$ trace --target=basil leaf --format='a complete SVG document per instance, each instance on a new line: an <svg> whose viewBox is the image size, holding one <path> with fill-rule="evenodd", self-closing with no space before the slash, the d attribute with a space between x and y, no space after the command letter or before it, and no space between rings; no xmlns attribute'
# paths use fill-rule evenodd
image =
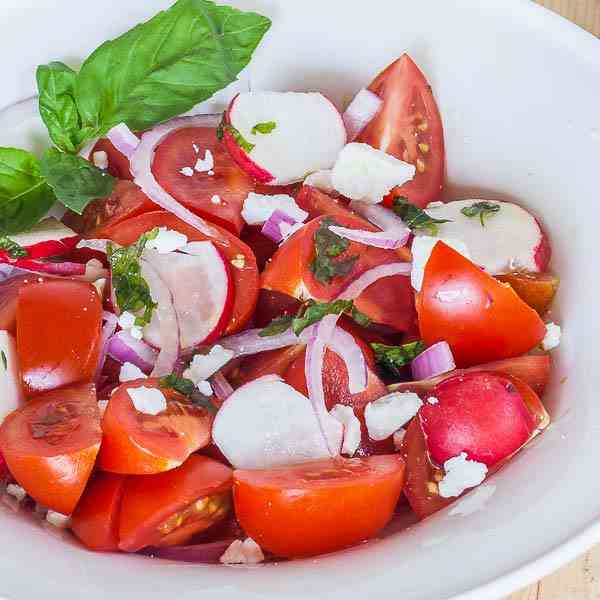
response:
<svg viewBox="0 0 600 600"><path fill-rule="evenodd" d="M501 206L499 204L486 201L482 201L471 204L471 206L465 207L461 210L462 214L470 218L477 216L479 216L482 228L485 226L485 218L486 218L500 211Z"/></svg>
<svg viewBox="0 0 600 600"><path fill-rule="evenodd" d="M408 199L404 197L396 197L393 201L392 209L412 231L423 231L434 237L438 234L438 225L452 221L445 219L436 219L431 217L423 210L408 202Z"/></svg>
<svg viewBox="0 0 600 600"><path fill-rule="evenodd" d="M370 345L375 354L376 362L396 376L400 376L400 369L408 364L421 353L425 350L425 344L421 341L417 341L399 346L391 346L383 344L371 343Z"/></svg>
<svg viewBox="0 0 600 600"><path fill-rule="evenodd" d="M284 315L279 317L274 318L269 325L268 325L259 332L259 337L268 337L280 334L288 330L292 326L293 317Z"/></svg>
<svg viewBox="0 0 600 600"><path fill-rule="evenodd" d="M123 121L133 130L144 130L191 109L196 104L209 98L235 80L240 71L248 64L254 51L271 25L271 20L256 13L241 11L228 6L219 6L208 0L178 0L173 6L115 39L103 43L83 64L76 81L75 96L83 128L99 136Z"/></svg>
<svg viewBox="0 0 600 600"><path fill-rule="evenodd" d="M336 277L344 277L350 273L355 263L358 259L358 255L353 255L346 258L334 261L333 258L338 257L346 251L350 244L349 240L341 237L331 231L329 227L338 223L332 218L325 218L321 222L319 227L314 235L315 257L311 263L310 268L316 279L322 283L329 283Z"/></svg>
<svg viewBox="0 0 600 600"><path fill-rule="evenodd" d="M0 249L6 252L10 258L16 259L20 258L24 258L29 256L29 252L13 240L6 236L0 236Z"/></svg>
<svg viewBox="0 0 600 600"><path fill-rule="evenodd" d="M47 213L56 200L52 190L47 184L41 172L39 162L36 157L26 151L12 148L0 148L0 231L6 234L15 234L31 228Z"/></svg>
<svg viewBox="0 0 600 600"><path fill-rule="evenodd" d="M350 314L351 318L360 326L364 328L368 328L372 324L372 320L365 314L360 311L353 305Z"/></svg>
<svg viewBox="0 0 600 600"><path fill-rule="evenodd" d="M223 132L226 131L230 133L234 139L235 143L247 153L251 153L255 146L255 144L248 142L240 132L236 128L231 125L227 124L222 124L217 132L217 138L221 140L223 136Z"/></svg>
<svg viewBox="0 0 600 600"><path fill-rule="evenodd" d="M321 320L324 316L333 314L337 315L343 313L352 309L353 305L352 300L337 300L330 303L312 303L308 305L302 315L293 319L292 327L295 334L300 335L304 329Z"/></svg>
<svg viewBox="0 0 600 600"><path fill-rule="evenodd" d="M267 122L258 123L251 128L251 133L255 135L258 133L263 134L269 134L276 129L277 125L275 121L269 121Z"/></svg>
<svg viewBox="0 0 600 600"><path fill-rule="evenodd" d="M8 368L7 357L5 352L3 349L1 352L0 350L0 355L5 372Z"/></svg>
<svg viewBox="0 0 600 600"><path fill-rule="evenodd" d="M78 214L82 214L86 206L93 200L110 196L117 181L114 177L96 167L88 161L77 155L67 154L53 148L47 151L41 160L41 172L53 190L58 200L65 206Z"/></svg>
<svg viewBox="0 0 600 600"><path fill-rule="evenodd" d="M188 398L196 406L204 408L213 413L217 412L216 408L209 398L201 393L197 388L193 381L183 377L175 373L172 373L159 379L159 386L162 388L172 389Z"/></svg>

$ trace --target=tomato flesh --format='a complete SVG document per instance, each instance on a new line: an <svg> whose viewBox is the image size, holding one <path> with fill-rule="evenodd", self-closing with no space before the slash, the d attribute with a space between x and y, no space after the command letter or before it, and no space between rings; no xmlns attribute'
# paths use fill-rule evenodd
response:
<svg viewBox="0 0 600 600"><path fill-rule="evenodd" d="M88 485L77 506L71 518L70 527L74 534L87 548L98 551L118 551L118 532L119 518L125 481L125 476L102 472L98 471Z"/></svg>
<svg viewBox="0 0 600 600"><path fill-rule="evenodd" d="M405 196L411 203L423 208L430 202L438 199L442 189L445 166L444 136L441 116L430 86L422 72L408 55L404 54L377 76L368 89L380 97L384 101L381 110L360 135L357 141L363 142L416 166L416 174L414 179L399 187L395 188L385 202L390 206L394 196Z"/></svg>
<svg viewBox="0 0 600 600"><path fill-rule="evenodd" d="M100 138L90 153L90 159L93 163L94 153L97 152L104 152L107 154L108 162L108 166L107 170L109 174L118 179L133 181L133 176L130 169L130 162L129 158L120 152L112 143L108 138Z"/></svg>
<svg viewBox="0 0 600 600"><path fill-rule="evenodd" d="M510 285L521 299L541 315L544 315L550 307L559 287L559 278L553 275L542 273L524 273L516 272L497 276L496 278L501 281Z"/></svg>
<svg viewBox="0 0 600 600"><path fill-rule="evenodd" d="M92 284L77 281L53 279L23 286L18 290L17 305L17 349L21 376L26 394L31 395L80 382L90 381L94 378L98 359L102 314L101 300Z"/></svg>
<svg viewBox="0 0 600 600"><path fill-rule="evenodd" d="M417 304L420 331L424 341L428 346L440 341L446 341L451 347L457 366L466 367L522 355L538 345L544 337L547 329L538 314L517 296L513 289L493 278L460 254L442 242L437 242L426 265L422 288Z"/></svg>
<svg viewBox="0 0 600 600"><path fill-rule="evenodd" d="M168 545L185 543L192 535L208 528L226 517L229 511L232 480L232 470L224 465L206 457L193 455L179 468L164 473L128 478L126 482L121 507L119 531L119 549L128 552L134 552L147 546Z"/></svg>
<svg viewBox="0 0 600 600"><path fill-rule="evenodd" d="M70 514L76 506L92 471L101 442L100 416L97 405L95 389L92 383L46 392L9 415L0 426L0 449L14 478L38 503L64 514Z"/></svg>
<svg viewBox="0 0 600 600"><path fill-rule="evenodd" d="M159 388L159 381L155 379L145 379L125 383L118 387L111 396L102 420L103 442L98 461L99 466L102 470L124 474L153 474L172 469L181 465L191 453L207 445L210 441L210 434L213 417L207 409L195 406L183 396L170 389L161 389L167 403L167 409L156 415L141 413L136 410L127 390L138 387Z"/></svg>
<svg viewBox="0 0 600 600"><path fill-rule="evenodd" d="M390 520L400 495L404 479L404 462L397 454L359 459L326 460L269 470L238 470L234 472L234 502L237 517L244 531L262 547L281 557L293 558L311 556L345 548L376 535Z"/></svg>

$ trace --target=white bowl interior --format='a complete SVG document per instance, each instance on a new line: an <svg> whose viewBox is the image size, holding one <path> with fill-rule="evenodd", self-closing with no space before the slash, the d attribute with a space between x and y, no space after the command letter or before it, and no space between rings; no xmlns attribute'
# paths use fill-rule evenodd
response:
<svg viewBox="0 0 600 600"><path fill-rule="evenodd" d="M236 7L256 9L272 17L275 24L249 70L253 89L316 89L342 105L382 67L407 50L427 73L443 114L447 146L449 198L474 197L513 199L536 211L549 231L554 249L553 267L562 277L562 286L552 318L564 326L563 342L555 357L553 381L545 400L555 420L550 429L486 484L453 507L410 529L346 552L318 559L249 569L179 565L130 556L93 554L2 508L0 520L4 550L0 558L0 597L22 600L41 593L48 599L123 597L151 599L163 597L229 599L240 596L259 599L306 598L402 598L406 600L439 600L445 598L496 598L551 570L599 537L600 500L595 476L600 458L600 406L595 393L600 385L595 349L600 332L599 283L596 277L598 226L594 211L599 185L597 162L600 148L600 43L526 0L483 2L476 0L374 0L365 5L341 0L234 0ZM78 61L101 42L171 3L167 0L61 0L4 0L0 9L0 52L5 64L0 106L34 94L34 66L50 60ZM0 144L39 146L40 140L19 128L0 130Z"/></svg>

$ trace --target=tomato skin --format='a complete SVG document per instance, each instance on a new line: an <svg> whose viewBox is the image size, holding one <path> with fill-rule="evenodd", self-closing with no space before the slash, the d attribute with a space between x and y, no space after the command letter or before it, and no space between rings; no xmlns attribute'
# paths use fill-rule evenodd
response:
<svg viewBox="0 0 600 600"><path fill-rule="evenodd" d="M362 220L366 228L373 226L367 221L349 209L347 203L342 199L333 197L311 186L304 185L297 194L296 201L299 207L309 213L308 220L312 220L321 216L327 215L336 218L344 218L350 215Z"/></svg>
<svg viewBox="0 0 600 600"><path fill-rule="evenodd" d="M96 290L91 284L78 281L53 279L23 286L18 290L17 309L17 347L21 377L26 395L30 396L49 390L79 382L91 381L94 377L98 359L102 314L102 305Z"/></svg>
<svg viewBox="0 0 600 600"><path fill-rule="evenodd" d="M311 556L339 550L376 535L389 522L399 498L404 479L404 463L397 454L359 459L326 460L266 471L235 470L234 475L234 501L237 517L244 531L262 547L281 557L292 558Z"/></svg>
<svg viewBox="0 0 600 600"><path fill-rule="evenodd" d="M91 161L93 162L93 156L95 152L106 152L108 160L108 173L117 179L133 181L133 176L130 170L130 160L116 148L108 138L101 138L91 151L89 156Z"/></svg>
<svg viewBox="0 0 600 600"><path fill-rule="evenodd" d="M525 302L542 316L547 312L559 288L559 278L550 274L542 273L522 273L516 272L503 275L496 276L497 279L510 285L524 302Z"/></svg>
<svg viewBox="0 0 600 600"><path fill-rule="evenodd" d="M278 375L283 378L286 375L290 365L295 364L296 359L303 360L304 352L304 347L301 345L296 345L285 348L268 351L256 354L245 358L233 373L230 381L238 387L265 375L272 374Z"/></svg>
<svg viewBox="0 0 600 600"><path fill-rule="evenodd" d="M99 551L118 551L118 541L119 519L121 504L126 476L101 472L97 472L88 485L71 517L70 528L79 540L89 549Z"/></svg>
<svg viewBox="0 0 600 600"><path fill-rule="evenodd" d="M92 383L46 392L10 414L0 426L0 449L14 478L38 503L64 514L71 514L81 496L94 465L101 441L100 416L97 405L95 389Z"/></svg>
<svg viewBox="0 0 600 600"><path fill-rule="evenodd" d="M198 500L212 495L226 493L232 486L232 470L226 466L206 457L193 455L183 465L176 469L155 475L147 475L127 478L121 506L119 532L119 548L126 552L134 552L146 546L159 544L164 536L157 528L170 517ZM206 521L207 528L214 523Z"/></svg>
<svg viewBox="0 0 600 600"><path fill-rule="evenodd" d="M209 240L213 242L219 251L223 253L230 262L235 260L240 254L243 258L244 266L233 264L231 270L235 288L235 295L231 319L225 331L225 335L230 335L243 329L253 315L257 300L259 285L259 276L255 256L249 247L229 232L217 226L212 226L216 231L219 237L209 238L166 211L156 211L135 217L112 227L107 228L104 232L105 237L123 245L129 245L137 241L142 234L156 227L164 227L184 233L190 241L202 241Z"/></svg>
<svg viewBox="0 0 600 600"><path fill-rule="evenodd" d="M447 341L451 348L458 367L466 367L522 355L538 345L544 337L547 329L538 314L517 296L513 289L496 280L443 242L438 241L426 265L422 289L417 302L420 329L423 340L428 346L440 341Z"/></svg>
<svg viewBox="0 0 600 600"><path fill-rule="evenodd" d="M245 223L241 216L241 210L248 193L255 190L254 183L232 160L222 144L217 138L215 128L201 127L192 127L178 130L170 134L161 142L156 150L152 171L159 184L178 201L195 213L239 235ZM190 178L182 174L181 169L194 166L199 157L204 159L205 150L210 150L214 160L214 174L195 173ZM221 200L221 204L213 204L211 198L217 194ZM199 153L195 152L194 145L199 149Z"/></svg>
<svg viewBox="0 0 600 600"><path fill-rule="evenodd" d="M278 249L278 244L261 233L261 227L246 226L240 235L240 239L251 248L255 255L259 270L262 271L269 260Z"/></svg>
<svg viewBox="0 0 600 600"><path fill-rule="evenodd" d="M160 389L167 401L167 410L157 415L149 415L137 412L127 390L138 387L159 388L159 379L143 379L125 383L118 387L111 395L102 420L103 442L97 464L102 470L120 474L144 475L158 473L178 467L186 460L191 453L209 444L213 416L205 409L194 406L185 397L170 389Z"/></svg>
<svg viewBox="0 0 600 600"><path fill-rule="evenodd" d="M395 189L385 200L386 204L391 205L394 196L405 196L411 203L423 208L430 202L438 199L441 192L444 178L445 164L444 134L441 116L430 86L422 72L408 55L404 54L377 76L368 89L380 97L384 102L382 109L359 136L357 141L366 143L406 162L417 165L417 172L414 179Z"/></svg>

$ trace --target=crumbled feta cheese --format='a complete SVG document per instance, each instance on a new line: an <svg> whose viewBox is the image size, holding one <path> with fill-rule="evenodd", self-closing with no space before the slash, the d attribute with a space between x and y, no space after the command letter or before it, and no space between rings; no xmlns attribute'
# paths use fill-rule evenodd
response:
<svg viewBox="0 0 600 600"><path fill-rule="evenodd" d="M402 428L393 433L393 443L396 450L400 450L402 446L402 443L406 435L406 430Z"/></svg>
<svg viewBox="0 0 600 600"><path fill-rule="evenodd" d="M180 173L181 174L187 177L192 177L194 174L194 169L190 167L184 167L179 171Z"/></svg>
<svg viewBox="0 0 600 600"><path fill-rule="evenodd" d="M433 405L435 405L439 403L438 399L432 396L430 397L428 397L426 401L430 404Z"/></svg>
<svg viewBox="0 0 600 600"><path fill-rule="evenodd" d="M209 176L214 176L215 172L212 169L207 172L208 177Z"/></svg>
<svg viewBox="0 0 600 600"><path fill-rule="evenodd" d="M198 154L199 152L199 148L197 144L193 143L192 142L192 146L195 153Z"/></svg>
<svg viewBox="0 0 600 600"><path fill-rule="evenodd" d="M128 311L124 311L119 317L118 322L119 325L122 329L127 330L132 328L135 326L136 316L132 313Z"/></svg>
<svg viewBox="0 0 600 600"><path fill-rule="evenodd" d="M146 248L155 250L160 254L167 254L181 248L187 244L188 240L187 236L177 231L168 229L165 227L160 227L157 236L153 239L148 240L146 244Z"/></svg>
<svg viewBox="0 0 600 600"><path fill-rule="evenodd" d="M129 333L134 339L141 340L143 339L143 331L141 327L135 326L130 329L129 328Z"/></svg>
<svg viewBox="0 0 600 600"><path fill-rule="evenodd" d="M304 181L304 185L311 186L316 188L324 192L329 193L333 192L334 190L332 179L332 170L321 170L312 173L307 176Z"/></svg>
<svg viewBox="0 0 600 600"><path fill-rule="evenodd" d="M330 412L330 414L343 425L344 430L343 445L342 443L341 453L349 456L353 456L360 445L361 437L361 427L360 422L356 416L352 407L344 405L336 404Z"/></svg>
<svg viewBox="0 0 600 600"><path fill-rule="evenodd" d="M548 351L554 349L560 345L561 335L561 327L552 322L546 324L546 333L541 345L542 345L543 350Z"/></svg>
<svg viewBox="0 0 600 600"><path fill-rule="evenodd" d="M144 379L148 376L135 365L129 362L125 362L121 367L119 375L119 381L122 383L139 379Z"/></svg>
<svg viewBox="0 0 600 600"><path fill-rule="evenodd" d="M193 169L198 172L208 172L213 170L214 166L214 160L213 155L210 149L206 149L204 159L198 159Z"/></svg>
<svg viewBox="0 0 600 600"><path fill-rule="evenodd" d="M108 154L104 151L98 151L93 153L93 163L98 169L105 170L109 167Z"/></svg>
<svg viewBox="0 0 600 600"><path fill-rule="evenodd" d="M288 215L298 222L304 222L309 215L297 205L293 197L285 194L266 195L250 192L245 200L241 214L246 223L250 225L257 225L262 224L267 221L275 210L280 210Z"/></svg>
<svg viewBox="0 0 600 600"><path fill-rule="evenodd" d="M152 415L156 415L167 409L167 402L165 396L159 389L153 388L142 387L128 388L127 391L136 410L142 413Z"/></svg>
<svg viewBox="0 0 600 600"><path fill-rule="evenodd" d="M423 404L418 395L412 392L394 392L367 404L365 411L365 419L369 436L373 440L380 441L389 437L415 416Z"/></svg>
<svg viewBox="0 0 600 600"><path fill-rule="evenodd" d="M108 400L99 400L97 404L101 416L103 416L105 412L108 405Z"/></svg>
<svg viewBox="0 0 600 600"><path fill-rule="evenodd" d="M411 281L413 288L417 291L421 290L426 265L436 244L440 241L449 246L470 260L469 252L467 247L462 241L448 238L440 238L428 236L418 236L413 240L412 249L411 249L413 257L411 276ZM445 301L451 302L453 298L449 298Z"/></svg>
<svg viewBox="0 0 600 600"><path fill-rule="evenodd" d="M221 203L221 199L219 195L213 195L211 198L211 203L215 205L220 205Z"/></svg>
<svg viewBox="0 0 600 600"><path fill-rule="evenodd" d="M61 529L67 528L70 522L70 516L52 510L48 510L46 517L46 521L55 527Z"/></svg>
<svg viewBox="0 0 600 600"><path fill-rule="evenodd" d="M297 231L301 229L305 224L301 223L290 224L284 221L283 220L279 225L279 230L282 237L282 242L286 240Z"/></svg>
<svg viewBox="0 0 600 600"><path fill-rule="evenodd" d="M414 178L416 170L415 166L400 160L389 154L362 143L350 143L342 149L333 168L332 175L332 183L334 188L343 195L353 200L359 200L370 203L378 203L395 187L403 184Z"/></svg>
<svg viewBox="0 0 600 600"><path fill-rule="evenodd" d="M234 356L234 351L223 348L221 345L214 345L207 355L196 354L193 359L188 369L184 371L183 376L188 379L192 380L196 384L207 379L215 373L231 360Z"/></svg>
<svg viewBox="0 0 600 600"><path fill-rule="evenodd" d="M465 490L476 486L483 482L487 474L487 465L474 461L468 460L466 452L462 452L460 455L447 460L444 464L445 475L438 485L440 496L444 498L450 498L460 496Z"/></svg>
<svg viewBox="0 0 600 600"><path fill-rule="evenodd" d="M6 487L6 493L14 497L20 502L26 498L27 494L24 488L18 485L14 484L8 484Z"/></svg>
<svg viewBox="0 0 600 600"><path fill-rule="evenodd" d="M97 291L100 298L103 298L106 285L107 281L106 278L102 278L97 280L91 284L94 286Z"/></svg>
<svg viewBox="0 0 600 600"><path fill-rule="evenodd" d="M247 538L245 541L235 540L227 549L220 559L221 564L258 564L264 560L264 555L259 545L251 538Z"/></svg>
<svg viewBox="0 0 600 600"><path fill-rule="evenodd" d="M204 380L197 383L197 389L205 396L211 396L213 395L213 391L210 382Z"/></svg>

